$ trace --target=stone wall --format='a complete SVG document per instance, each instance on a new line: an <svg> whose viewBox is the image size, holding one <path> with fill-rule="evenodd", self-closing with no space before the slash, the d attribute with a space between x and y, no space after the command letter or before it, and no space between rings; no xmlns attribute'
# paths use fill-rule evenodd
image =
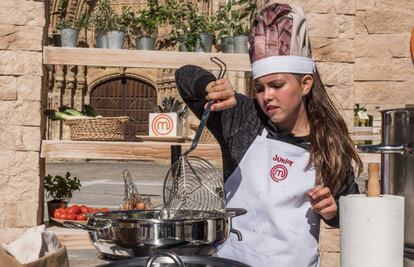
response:
<svg viewBox="0 0 414 267"><path fill-rule="evenodd" d="M44 1L22 0L1 0L0 5L0 148L0 243L6 241L26 228L39 224L42 216L41 212L42 196L40 189L40 165L39 154L41 138L42 121L41 117L43 80L42 49L45 23L45 5Z"/></svg>
<svg viewBox="0 0 414 267"><path fill-rule="evenodd" d="M414 69L410 54L410 34L414 25L414 1L410 0L402 0L398 1L386 0L357 0L356 5L355 28L355 42L354 46L355 62L355 72L354 97L356 102L365 104L369 112L374 115L374 124L377 134L376 138L379 143L380 138L379 131L381 125L381 117L378 111L382 109L404 107L414 103Z"/></svg>

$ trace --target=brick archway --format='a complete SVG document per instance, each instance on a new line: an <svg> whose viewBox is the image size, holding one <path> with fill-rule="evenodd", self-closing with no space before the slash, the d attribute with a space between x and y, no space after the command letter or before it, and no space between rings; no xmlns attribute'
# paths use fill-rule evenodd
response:
<svg viewBox="0 0 414 267"><path fill-rule="evenodd" d="M130 116L130 121L127 127L126 134L127 140L134 140L136 135L148 135L148 120L149 114L157 104L157 92L155 88L149 84L141 80L127 77L117 77L98 84L90 91L90 104L97 109L97 111L105 117L114 116Z"/></svg>

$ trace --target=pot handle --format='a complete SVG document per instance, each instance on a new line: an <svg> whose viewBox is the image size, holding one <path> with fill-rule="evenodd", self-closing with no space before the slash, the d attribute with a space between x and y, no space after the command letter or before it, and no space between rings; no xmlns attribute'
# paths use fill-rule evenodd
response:
<svg viewBox="0 0 414 267"><path fill-rule="evenodd" d="M238 208L226 208L226 213L229 213L230 217L235 217L243 215L247 213L247 210L246 209Z"/></svg>
<svg viewBox="0 0 414 267"><path fill-rule="evenodd" d="M229 214L230 220L229 226L230 228L230 233L236 234L238 239L238 241L242 241L242 236L241 232L236 229L235 230L232 226L232 219L235 217L243 215L247 213L247 211L246 209L238 208L227 208L225 212Z"/></svg>
<svg viewBox="0 0 414 267"><path fill-rule="evenodd" d="M78 223L74 222L65 221L64 223L63 221L63 225L66 227L74 229L78 229L90 231L94 231L98 229L96 228L91 226Z"/></svg>
<svg viewBox="0 0 414 267"><path fill-rule="evenodd" d="M359 145L357 146L358 150L358 152L369 153L384 153L389 154L389 153L410 154L414 154L414 144L391 145L385 145L380 144L376 145Z"/></svg>
<svg viewBox="0 0 414 267"><path fill-rule="evenodd" d="M154 261L158 258L162 256L168 257L169 258L173 260L177 267L185 267L185 266L181 259L174 253L166 251L161 251L156 253L152 256L153 257L148 258L145 266L147 267L151 267Z"/></svg>

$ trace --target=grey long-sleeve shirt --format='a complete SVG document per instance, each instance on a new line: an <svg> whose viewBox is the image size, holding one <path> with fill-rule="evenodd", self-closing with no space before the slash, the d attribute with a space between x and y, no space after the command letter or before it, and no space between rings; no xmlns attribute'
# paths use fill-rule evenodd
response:
<svg viewBox="0 0 414 267"><path fill-rule="evenodd" d="M237 167L246 152L258 135L260 135L265 127L268 132L267 138L269 138L285 142L307 149L309 148L308 137L296 137L289 132L280 132L262 111L255 99L240 94L236 94L237 105L235 107L221 111L211 113L207 123L207 127L215 137L220 145L222 153L223 163L223 173L225 182ZM181 68L176 71L176 82L180 95L184 101L199 119L200 119L204 110L204 106L207 101L205 87L212 81L216 79L214 75L202 68L192 65L188 65ZM350 194L359 193L358 187L354 180L354 172L350 161L347 170L343 175L341 188L339 192L335 197L338 204L339 196ZM339 209L338 216L332 220L325 222L332 226L339 226Z"/></svg>

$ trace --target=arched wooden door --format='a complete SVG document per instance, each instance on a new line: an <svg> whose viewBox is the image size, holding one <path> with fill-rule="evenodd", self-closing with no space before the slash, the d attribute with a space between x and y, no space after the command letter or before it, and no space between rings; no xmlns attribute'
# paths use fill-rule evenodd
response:
<svg viewBox="0 0 414 267"><path fill-rule="evenodd" d="M128 78L115 78L97 85L96 87L92 89L90 97L90 103L103 117L118 116L130 116L130 121L126 130L126 136L127 140L133 140L136 135L148 135L148 124L149 114L152 110L152 106L150 103L156 106L157 100L156 89L147 83L140 80Z"/></svg>

